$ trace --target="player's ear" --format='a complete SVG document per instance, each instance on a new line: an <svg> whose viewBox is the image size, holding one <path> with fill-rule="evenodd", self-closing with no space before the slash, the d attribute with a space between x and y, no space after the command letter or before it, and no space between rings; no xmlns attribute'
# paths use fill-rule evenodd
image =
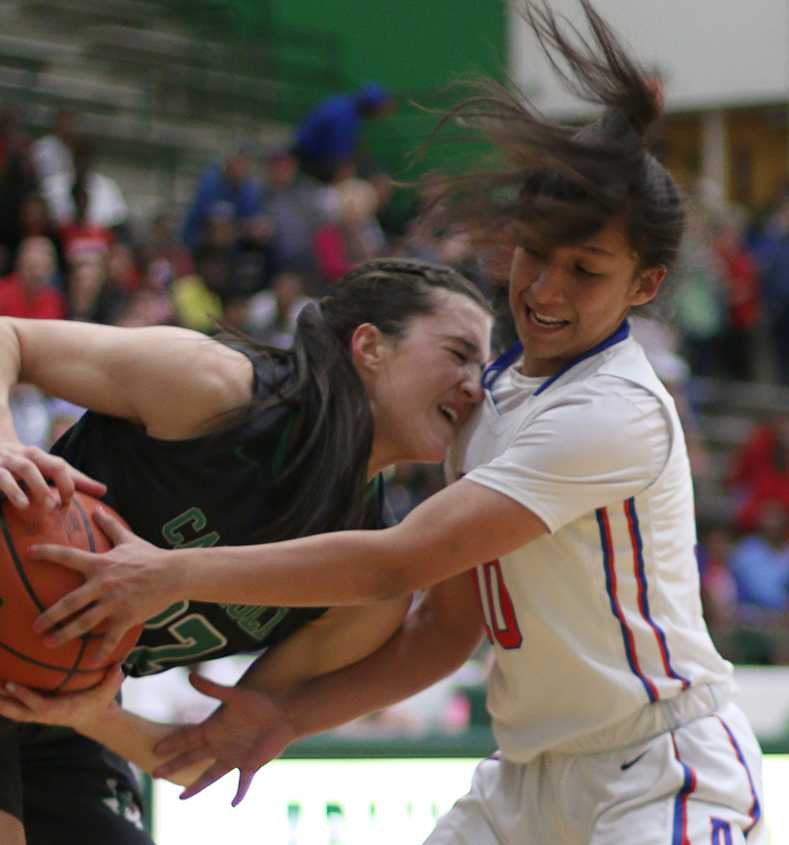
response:
<svg viewBox="0 0 789 845"><path fill-rule="evenodd" d="M370 323L363 323L356 327L351 337L351 357L353 362L360 374L372 373L378 370L384 358L386 346L383 334L377 327Z"/></svg>
<svg viewBox="0 0 789 845"><path fill-rule="evenodd" d="M667 269L663 264L658 266L644 269L636 273L632 282L630 292L631 306L643 305L654 299L667 275Z"/></svg>

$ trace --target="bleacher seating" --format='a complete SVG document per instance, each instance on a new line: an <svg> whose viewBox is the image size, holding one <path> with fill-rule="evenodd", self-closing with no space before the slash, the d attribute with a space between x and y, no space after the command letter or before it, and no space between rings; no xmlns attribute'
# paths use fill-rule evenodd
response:
<svg viewBox="0 0 789 845"><path fill-rule="evenodd" d="M0 102L16 105L34 135L49 129L57 110L68 106L83 115L85 132L93 138L103 168L110 174L117 170L132 207L146 211L154 200L148 189L138 205L134 196L142 184L158 184L162 199L184 202L200 169L220 155L241 135L264 145L282 142L290 124L317 97L338 86L336 52L330 37L305 31L278 33L238 33L227 4L203 0L187 3L150 0L0 0ZM146 171L134 174L137 164ZM150 180L152 170L159 178Z"/></svg>

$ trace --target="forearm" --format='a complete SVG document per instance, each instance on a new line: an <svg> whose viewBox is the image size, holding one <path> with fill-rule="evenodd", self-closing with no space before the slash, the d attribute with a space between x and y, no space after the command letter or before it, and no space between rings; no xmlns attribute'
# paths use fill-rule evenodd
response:
<svg viewBox="0 0 789 845"><path fill-rule="evenodd" d="M19 440L18 434L16 431L10 405L8 394L4 392L0 396L0 441L11 441L15 442Z"/></svg>
<svg viewBox="0 0 789 845"><path fill-rule="evenodd" d="M155 591L171 601L190 599L220 602L265 604L279 606L332 606L367 603L423 589L454 576L478 564L504 555L547 530L537 517L513 499L463 479L424 501L397 526L377 531L345 531L264 545L181 550L161 553L156 565L160 578Z"/></svg>
<svg viewBox="0 0 789 845"><path fill-rule="evenodd" d="M478 645L482 634L482 624L478 602L468 578L461 576L431 590L419 605L411 610L397 633L375 653L350 667L317 678L285 694L285 711L298 738L318 733L403 700L428 687L461 666Z"/></svg>
<svg viewBox="0 0 789 845"><path fill-rule="evenodd" d="M11 318L0 318L0 440L18 440L10 408L10 389L18 383L20 370L20 349L17 335Z"/></svg>
<svg viewBox="0 0 789 845"><path fill-rule="evenodd" d="M184 598L217 602L264 604L284 607L368 604L411 591L400 584L396 573L387 579L387 573L397 568L399 562L390 552L392 545L385 536L391 529L380 531L345 531L264 545L214 548L198 548L168 552L162 562L179 580L177 600Z"/></svg>
<svg viewBox="0 0 789 845"><path fill-rule="evenodd" d="M397 631L405 616L411 600L410 596L371 605L331 608L319 618L309 623L267 651L252 664L239 682L239 686L259 692L271 694L290 689L312 678L332 672L356 662L376 651Z"/></svg>
<svg viewBox="0 0 789 845"><path fill-rule="evenodd" d="M147 772L151 772L163 761L154 751L154 746L158 741L171 733L178 725L156 722L132 713L114 705L101 717L76 726L77 730L84 735L101 743ZM187 785L195 780L212 761L204 761L180 770L167 778L178 784Z"/></svg>

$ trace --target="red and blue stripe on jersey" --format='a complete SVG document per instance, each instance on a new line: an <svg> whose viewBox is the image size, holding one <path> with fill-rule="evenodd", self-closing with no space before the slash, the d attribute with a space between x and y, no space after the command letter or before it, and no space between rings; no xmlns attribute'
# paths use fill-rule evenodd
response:
<svg viewBox="0 0 789 845"><path fill-rule="evenodd" d="M683 770L683 783L675 799L674 806L673 832L671 845L690 845L687 833L687 805L689 797L697 790L697 776L695 771L681 759L677 746L675 738L672 733L672 740L675 758Z"/></svg>
<svg viewBox="0 0 789 845"><path fill-rule="evenodd" d="M655 682L643 669L636 637L620 600L619 576L608 508L604 507L595 511L601 542L606 590L612 612L619 624L629 668L642 684L650 702L656 702L661 698ZM665 632L652 616L649 603L649 587L644 558L642 537L634 499L630 497L622 505L626 521L628 537L632 555L632 576L635 580L637 595L638 614L646 623L654 635L663 669L666 676L679 682L683 690L690 685L690 681L675 671L672 665L669 648Z"/></svg>
<svg viewBox="0 0 789 845"><path fill-rule="evenodd" d="M696 771L681 758L675 737L672 733L672 740L675 758L683 772L683 783L674 800L674 813L671 845L692 845L688 836L688 799L698 790L698 777ZM746 839L761 818L761 808L755 788L752 775L741 749L731 729L720 716L716 716L723 728L734 753L746 774L750 792L750 806L747 813L751 821L743 833ZM732 845L732 833L731 822L720 818L710 816L710 845Z"/></svg>
<svg viewBox="0 0 789 845"><path fill-rule="evenodd" d="M744 832L746 839L761 818L761 807L754 784L752 774L748 766L742 751L736 739L732 730L722 718L717 716L726 733L729 741L739 761L746 773L749 785L751 796L751 803L748 814L752 821L748 828Z"/></svg>

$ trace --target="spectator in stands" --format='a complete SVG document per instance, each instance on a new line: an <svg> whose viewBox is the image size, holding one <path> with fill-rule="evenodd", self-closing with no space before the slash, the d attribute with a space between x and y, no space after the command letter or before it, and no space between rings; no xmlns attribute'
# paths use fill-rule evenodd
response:
<svg viewBox="0 0 789 845"><path fill-rule="evenodd" d="M213 165L203 173L183 223L182 240L192 250L203 240L208 223L217 213L217 209L224 207L232 211L231 220L237 225L239 237L245 235L258 242L265 240L270 233L262 219L263 205L261 186L252 175L253 155L251 147L246 144L239 144L226 157L222 163Z"/></svg>
<svg viewBox="0 0 789 845"><path fill-rule="evenodd" d="M273 233L271 242L272 250L273 273L292 272L305 274L310 279L316 275L317 269L314 251L314 240L316 232L326 216L327 191L301 171L298 160L290 149L279 147L271 151L266 157L267 211L272 221Z"/></svg>
<svg viewBox="0 0 789 845"><path fill-rule="evenodd" d="M207 246L224 249L229 255L235 254L240 238L240 228L235 209L231 202L222 200L214 203L206 213L200 238L193 250L203 246Z"/></svg>
<svg viewBox="0 0 789 845"><path fill-rule="evenodd" d="M384 235L375 215L378 199L377 193L371 183L356 178L344 180L336 186L337 211L335 219L328 221L317 230L315 237L315 252L319 270L324 282L334 282L359 263L381 255L385 246Z"/></svg>
<svg viewBox="0 0 789 845"><path fill-rule="evenodd" d="M140 327L145 326L168 325L174 323L174 318L167 291L146 286L134 292L121 312L113 321L113 325L125 327Z"/></svg>
<svg viewBox="0 0 789 845"><path fill-rule="evenodd" d="M306 172L325 182L333 182L356 174L358 160L360 156L360 137L363 119L379 119L390 115L396 108L396 100L388 90L377 82L367 82L357 92L335 94L318 103L307 115L296 129L294 141L294 150Z"/></svg>
<svg viewBox="0 0 789 845"><path fill-rule="evenodd" d="M731 530L724 521L699 526L699 544L697 552L701 582L701 595L704 608L704 615L716 644L720 645L719 640L723 639L724 633L728 633L736 623L736 611L738 598L737 585L729 565L732 542Z"/></svg>
<svg viewBox="0 0 789 845"><path fill-rule="evenodd" d="M725 378L749 381L757 378L757 330L761 319L760 285L756 262L745 246L742 234L744 230L744 218L740 209L726 208L713 217L714 249L723 275L727 296L727 328L721 350L725 364Z"/></svg>
<svg viewBox="0 0 789 845"><path fill-rule="evenodd" d="M246 298L269 286L272 275L272 261L270 244L260 245L248 240L242 240L238 245L232 256L231 269L231 276L232 284L230 294L235 297Z"/></svg>
<svg viewBox="0 0 789 845"><path fill-rule="evenodd" d="M82 178L75 180L71 187L71 197L72 205L69 219L61 226L59 230L67 262L71 262L77 257L86 253L99 253L107 254L116 236L110 227L92 221L89 214L90 196L86 182Z"/></svg>
<svg viewBox="0 0 789 845"><path fill-rule="evenodd" d="M14 265L10 249L19 243L22 238L20 231L21 207L26 196L37 189L38 185L30 156L30 138L22 126L19 111L15 108L8 108L0 111L0 274L10 273Z"/></svg>
<svg viewBox="0 0 789 845"><path fill-rule="evenodd" d="M673 398L678 413L683 425L691 468L697 484L710 468L711 462L702 431L693 409L689 393L689 379L691 375L687 361L678 352L679 341L677 334L668 322L657 317L635 316L631 319L631 330L635 338L641 343L648 358L656 373Z"/></svg>
<svg viewBox="0 0 789 845"><path fill-rule="evenodd" d="M754 427L750 436L734 456L732 466L727 478L739 500L736 518L737 527L744 532L755 531L765 509L777 502L789 515L789 418L786 414L776 413Z"/></svg>
<svg viewBox="0 0 789 845"><path fill-rule="evenodd" d="M689 364L692 375L709 377L722 374L720 354L723 334L726 329L727 288L716 257L711 247L708 223L704 212L699 206L689 206L687 234L683 243L679 268L683 281L676 294L676 317L682 340L682 354Z"/></svg>
<svg viewBox="0 0 789 845"><path fill-rule="evenodd" d="M296 273L286 272L279 274L273 279L271 289L260 292L248 300L245 311L245 329L252 336L270 345L280 348L290 348L296 329L296 323L299 313L310 300L305 294L303 278Z"/></svg>
<svg viewBox="0 0 789 845"><path fill-rule="evenodd" d="M725 480L742 496L746 495L762 474L774 470L781 449L786 448L783 444L789 445L789 415L777 411L768 415L754 424L744 441L734 453L731 465Z"/></svg>
<svg viewBox="0 0 789 845"><path fill-rule="evenodd" d="M128 304L130 293L111 283L107 274L108 260L106 251L84 251L74 256L70 262L67 289L67 318L76 320L106 324L113 324Z"/></svg>
<svg viewBox="0 0 789 845"><path fill-rule="evenodd" d="M73 179L74 171L74 151L79 139L80 129L80 116L74 109L64 108L57 111L52 130L32 143L31 155L38 180L42 183L47 178L54 175L64 175Z"/></svg>
<svg viewBox="0 0 789 845"><path fill-rule="evenodd" d="M130 243L123 241L116 241L111 244L107 257L106 275L109 284L118 290L127 293L137 290L143 283L143 278L139 268L135 249Z"/></svg>
<svg viewBox="0 0 789 845"><path fill-rule="evenodd" d="M785 198L766 226L761 239L758 254L764 305L772 350L772 359L778 380L781 384L789 385L789 196Z"/></svg>
<svg viewBox="0 0 789 845"><path fill-rule="evenodd" d="M775 465L760 475L747 495L737 512L737 527L743 531L751 531L758 525L766 509L778 505L789 515L789 468L786 463L787 459L786 447L782 445L779 449Z"/></svg>
<svg viewBox="0 0 789 845"><path fill-rule="evenodd" d="M47 205L42 195L38 191L28 193L23 199L19 211L19 232L18 239L10 244L10 261L13 266L19 245L24 239L34 236L42 236L47 238L52 242L56 252L58 270L61 277L65 276L66 268L65 252L60 233L50 213Z"/></svg>
<svg viewBox="0 0 789 845"><path fill-rule="evenodd" d="M159 269L155 272L165 275L171 280L193 273L193 266L191 252L180 240L178 234L178 219L175 210L170 206L162 206L153 216L143 241L140 245L143 255L143 262L149 269L154 262L159 262Z"/></svg>
<svg viewBox="0 0 789 845"><path fill-rule="evenodd" d="M789 522L786 509L779 502L770 502L764 506L755 522L755 530L741 538L733 547L730 558L730 565L737 587L739 601L759 611L773 611L782 613L789 610L789 545L787 541L787 526Z"/></svg>
<svg viewBox="0 0 789 845"><path fill-rule="evenodd" d="M29 139L22 125L22 119L19 107L15 105L7 105L0 108L0 171L7 170L12 160L17 154L20 148L25 147L29 149Z"/></svg>
<svg viewBox="0 0 789 845"><path fill-rule="evenodd" d="M52 214L59 225L64 226L73 222L77 212L74 185L80 185L79 190L86 193L84 216L85 223L110 229L116 234L125 235L128 223L129 212L127 203L119 186L114 179L98 171L95 166L93 145L83 139L77 145L74 152L74 170L72 174L67 173L53 174L42 181L42 189Z"/></svg>
<svg viewBox="0 0 789 845"><path fill-rule="evenodd" d="M225 250L218 246L204 245L194 250L194 272L176 279L170 289L171 305L175 321L180 326L207 333L214 331L217 325L217 320L223 317L223 300L229 296L231 266L228 261Z"/></svg>
<svg viewBox="0 0 789 845"><path fill-rule="evenodd" d="M63 296L54 284L57 270L55 249L51 241L41 236L28 238L20 245L16 259L14 272L0 279L0 315L29 318L63 318L65 311Z"/></svg>
<svg viewBox="0 0 789 845"><path fill-rule="evenodd" d="M212 251L216 261L221 254L227 266L225 271L227 279L224 285L223 297L236 296L250 296L267 285L271 266L271 253L269 244L254 240L244 235L244 226L238 221L231 203L223 201L215 204L207 218L202 236L198 245L193 252L205 249Z"/></svg>

